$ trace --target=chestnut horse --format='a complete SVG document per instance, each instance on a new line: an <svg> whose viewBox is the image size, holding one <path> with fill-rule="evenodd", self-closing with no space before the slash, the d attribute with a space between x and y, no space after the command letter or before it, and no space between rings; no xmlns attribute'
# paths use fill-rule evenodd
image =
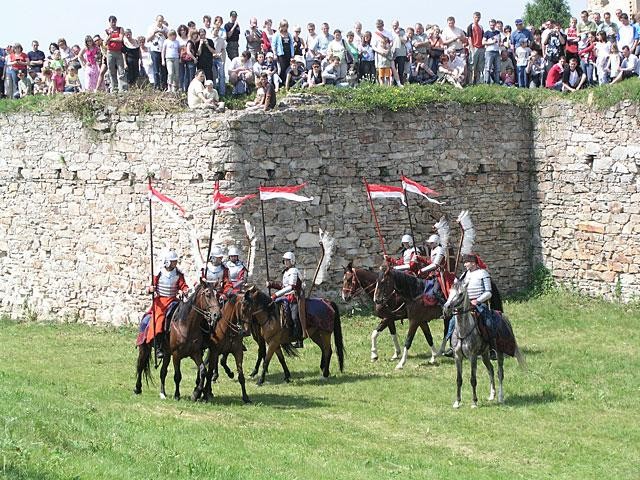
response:
<svg viewBox="0 0 640 480"><path fill-rule="evenodd" d="M253 321L259 325L261 335L265 342L267 348L261 375L257 383L259 385L263 385L272 355L292 341L290 330L281 319L281 310L278 304L269 296L252 285L244 294L243 309L245 319ZM307 330L310 339L321 348L321 358L320 367L324 379L328 378L330 372L329 368L332 354L331 341L332 332L307 322ZM335 346L341 373L344 367L344 357L345 351L344 347L339 310L334 302L327 302L332 310L330 313L333 317L333 331ZM308 306L311 299L307 299Z"/></svg>
<svg viewBox="0 0 640 480"><path fill-rule="evenodd" d="M170 327L160 347L163 353L163 359L160 373L161 383L160 398L166 399L165 384L169 361L173 358L175 387L174 398L179 400L180 396L179 385L182 377L180 366L182 358L191 357L199 370L199 379L191 399L196 400L204 391L206 375L206 368L202 353L209 343L209 333L221 316L220 307L215 289L201 282L187 301L180 304L176 309L170 321ZM150 375L150 361L152 344L139 345L139 354L137 362L137 379L134 393L138 394L142 393L142 374L148 382Z"/></svg>
<svg viewBox="0 0 640 480"><path fill-rule="evenodd" d="M406 304L409 327L402 357L395 369L402 369L407 361L408 353L418 327L422 328L432 353L429 363L434 364L438 353L434 347L433 340L428 324L431 320L442 317L442 308L438 305L427 305L422 300L425 281L416 277L395 270L386 262L381 268L374 292L374 301L379 305L386 304L396 293Z"/></svg>

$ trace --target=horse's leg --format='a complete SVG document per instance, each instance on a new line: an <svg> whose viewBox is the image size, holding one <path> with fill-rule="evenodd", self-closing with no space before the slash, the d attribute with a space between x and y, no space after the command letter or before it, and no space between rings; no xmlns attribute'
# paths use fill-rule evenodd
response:
<svg viewBox="0 0 640 480"><path fill-rule="evenodd" d="M272 339L266 349L266 353L265 357L263 361L262 372L257 384L259 386L263 385L265 380L266 374L268 370L269 363L276 349L279 348L279 344L278 344Z"/></svg>
<svg viewBox="0 0 640 480"><path fill-rule="evenodd" d="M286 383L290 383L291 379L291 374L286 363L281 347L278 347L275 352L276 355L283 369L284 375L284 380Z"/></svg>
<svg viewBox="0 0 640 480"><path fill-rule="evenodd" d="M402 369L406 363L409 349L410 349L418 327L418 320L410 318L409 320L410 322L409 328L405 342L404 350L401 358L399 362L396 366L396 369Z"/></svg>
<svg viewBox="0 0 640 480"><path fill-rule="evenodd" d="M137 370L137 376L134 391L135 394L142 394L142 379L143 373L148 372L150 368L149 366L151 350L151 344L143 344L138 347L139 354L138 355L136 370Z"/></svg>
<svg viewBox="0 0 640 480"><path fill-rule="evenodd" d="M249 403L251 402L246 392L245 379L243 371L243 355L242 344L240 341L240 345L234 349L233 354L235 361L238 374L238 381L241 387L242 393L242 399L244 403Z"/></svg>
<svg viewBox="0 0 640 480"><path fill-rule="evenodd" d="M373 362L378 360L377 347L377 338L382 331L386 328L388 323L388 319L382 318L378 325L371 334L371 361Z"/></svg>
<svg viewBox="0 0 640 480"><path fill-rule="evenodd" d="M457 389L456 400L453 405L453 408L459 408L461 401L461 388L463 379L462 378L462 360L463 360L461 352L456 352L455 357L455 361L457 374L456 381L457 385Z"/></svg>
<svg viewBox="0 0 640 480"><path fill-rule="evenodd" d="M175 401L180 399L180 390L179 388L182 377L181 370L180 366L181 360L175 352L173 355L174 378L175 388L174 397Z"/></svg>
<svg viewBox="0 0 640 480"><path fill-rule="evenodd" d="M256 341L258 345L258 354L255 366L253 370L249 376L252 378L258 374L260 365L266 355L266 347L264 339L260 336Z"/></svg>
<svg viewBox="0 0 640 480"><path fill-rule="evenodd" d="M394 346L394 354L391 358L391 360L396 360L400 357L401 353L400 343L399 342L396 329L395 320L391 319L387 319L389 331L390 332Z"/></svg>
<svg viewBox="0 0 640 480"><path fill-rule="evenodd" d="M504 375L504 370L503 366L504 358L504 354L498 350L497 354L498 370L498 380L499 384L498 395L498 401L500 404L504 403L503 381Z"/></svg>
<svg viewBox="0 0 640 480"><path fill-rule="evenodd" d="M330 363L332 355L331 339L331 335L328 331L326 334L320 333L320 337L322 341L323 345L322 349L323 353L322 353L324 361L323 362L324 369L323 374L324 379L328 378L330 374Z"/></svg>
<svg viewBox="0 0 640 480"><path fill-rule="evenodd" d="M494 401L496 392L495 387L494 369L492 364L490 358L488 351L482 352L482 360L487 370L490 382L490 394L488 398L489 401Z"/></svg>
<svg viewBox="0 0 640 480"><path fill-rule="evenodd" d="M170 354L165 354L162 360L162 363L160 373L161 388L160 391L160 398L164 401L166 398L165 382L168 370L168 366L171 359Z"/></svg>
<svg viewBox="0 0 640 480"><path fill-rule="evenodd" d="M477 355L472 354L470 360L471 367L470 382L472 389L472 401L471 408L477 408L477 379L476 375L477 371Z"/></svg>
<svg viewBox="0 0 640 480"><path fill-rule="evenodd" d="M224 353L220 361L220 364L223 368L228 378L233 379L234 375L233 371L229 368L227 363L228 353ZM234 353L234 357L235 359L235 355Z"/></svg>
<svg viewBox="0 0 640 480"><path fill-rule="evenodd" d="M433 339L428 322L423 320L420 324L420 327L422 330L426 340L431 350L431 354L432 354L431 358L429 362L430 364L434 364L438 353L435 349Z"/></svg>
<svg viewBox="0 0 640 480"><path fill-rule="evenodd" d="M209 402L213 398L212 387L212 381L214 370L217 370L219 355L210 348L210 354L207 362L201 359L201 363L198 368L201 379L199 386L194 391L192 397L196 394L196 399L202 395L205 402ZM198 388L200 392L197 392Z"/></svg>

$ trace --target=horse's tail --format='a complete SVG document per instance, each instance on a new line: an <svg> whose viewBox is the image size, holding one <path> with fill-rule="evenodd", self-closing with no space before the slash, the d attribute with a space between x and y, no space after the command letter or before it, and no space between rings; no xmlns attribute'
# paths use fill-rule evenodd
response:
<svg viewBox="0 0 640 480"><path fill-rule="evenodd" d="M495 282L491 278L491 291L492 295L490 301L490 306L491 310L497 310L501 312L504 312L503 304L500 292Z"/></svg>
<svg viewBox="0 0 640 480"><path fill-rule="evenodd" d="M344 362L345 352L344 343L341 325L340 314L338 307L335 302L331 302L331 305L334 311L334 339L339 365L340 371L343 372L344 366Z"/></svg>
<svg viewBox="0 0 640 480"><path fill-rule="evenodd" d="M519 348L512 325L510 321L506 315L502 315L502 318L508 328L510 334L515 345L514 351L514 355L513 355L516 359L520 368L523 370L527 370L527 366L525 356Z"/></svg>
<svg viewBox="0 0 640 480"><path fill-rule="evenodd" d="M144 344L138 346L139 350L139 353L137 361L137 371L142 373L146 384L148 387L150 382L153 386L153 378L151 374L151 359L152 349L151 344Z"/></svg>
<svg viewBox="0 0 640 480"><path fill-rule="evenodd" d="M285 343L280 345L285 354L290 357L299 357L299 354L297 350L289 343Z"/></svg>

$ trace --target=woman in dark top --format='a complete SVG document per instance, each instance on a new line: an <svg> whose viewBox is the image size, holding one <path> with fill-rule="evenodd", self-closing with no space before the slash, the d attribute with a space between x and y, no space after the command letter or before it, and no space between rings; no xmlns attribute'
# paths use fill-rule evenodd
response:
<svg viewBox="0 0 640 480"><path fill-rule="evenodd" d="M213 41L210 39L206 38L206 29L199 29L199 38L196 44L197 49L196 53L197 57L197 68L203 70L204 73L207 80L213 80L213 53L215 53L215 47Z"/></svg>
<svg viewBox="0 0 640 480"><path fill-rule="evenodd" d="M198 31L192 31L189 36L189 38L185 46L181 51L181 62L184 66L184 71L182 83L187 89L195 76L197 61L198 57L196 53L198 49L199 37Z"/></svg>
<svg viewBox="0 0 640 480"><path fill-rule="evenodd" d="M126 29L125 31L123 43L122 52L125 58L127 81L130 88L137 83L140 76L140 60L141 56L140 47L137 40L133 37L130 29Z"/></svg>

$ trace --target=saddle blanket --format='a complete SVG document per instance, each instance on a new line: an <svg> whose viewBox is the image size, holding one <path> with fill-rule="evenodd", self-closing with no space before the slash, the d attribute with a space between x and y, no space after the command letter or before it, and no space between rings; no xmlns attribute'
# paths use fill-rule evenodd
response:
<svg viewBox="0 0 640 480"><path fill-rule="evenodd" d="M323 331L333 332L334 327L334 320L335 312L330 302L327 301L321 298L306 298L306 305L307 327L315 327Z"/></svg>
<svg viewBox="0 0 640 480"><path fill-rule="evenodd" d="M517 345L510 322L498 310L491 310L480 305L479 311L482 321L478 321L478 326L481 333L485 340L489 339L491 332L496 340L496 346L498 350L504 354L511 356L515 356L515 350Z"/></svg>
<svg viewBox="0 0 640 480"><path fill-rule="evenodd" d="M146 312L143 316L140 323L138 332L136 340L136 346L140 346L146 343L147 335L147 330L150 328L151 312ZM174 301L168 308L165 315L165 322L164 331L168 331L171 319L180 302Z"/></svg>

